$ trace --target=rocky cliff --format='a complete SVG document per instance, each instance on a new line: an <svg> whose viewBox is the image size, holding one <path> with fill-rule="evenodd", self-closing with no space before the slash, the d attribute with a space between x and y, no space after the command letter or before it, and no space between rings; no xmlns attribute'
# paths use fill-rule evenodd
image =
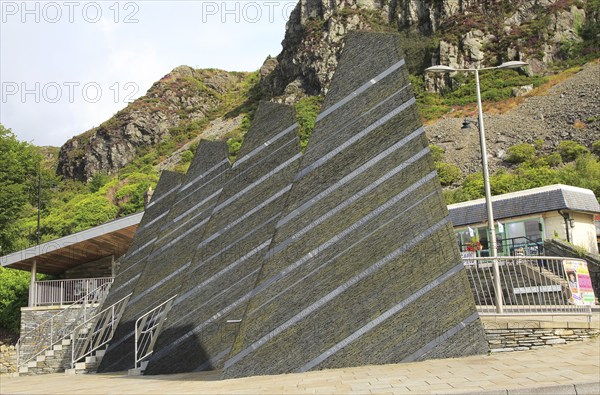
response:
<svg viewBox="0 0 600 395"><path fill-rule="evenodd" d="M577 33L592 13L598 19L598 12L589 12L592 0L300 0L287 23L282 52L275 58L269 58L259 71L254 100L267 99L291 104L308 95L321 95L326 93L335 70L346 34L351 30L399 31L410 73L421 74L426 67L440 63L458 68L486 66L509 60L524 60L530 63L529 72L543 73L554 61L568 56L570 51L581 39ZM197 70L181 65L159 81L142 97L101 125L69 140L60 150L58 174L71 178L86 180L99 172L114 173L156 144L172 136L174 128L189 127L201 130L211 121L218 121L228 97L247 75L216 70ZM440 77L426 76L425 86L430 90L440 90L457 82L448 76ZM437 132L430 134L435 142L442 143L450 138ZM499 144L498 156L512 140ZM468 173L470 165L460 165ZM240 125L239 118L232 128Z"/></svg>
<svg viewBox="0 0 600 395"><path fill-rule="evenodd" d="M281 96L280 101L293 101L303 94L317 94L326 92L336 67L347 31L362 29L381 31L398 31L402 33L409 69L414 73L422 72L424 68L437 63L446 64L457 68L478 67L515 59L530 61L532 72L541 72L565 51L565 43L572 43L581 40L576 32L585 19L585 1L554 0L355 0L300 0L287 23L282 53L277 57L278 64L266 82L272 96Z"/></svg>
<svg viewBox="0 0 600 395"><path fill-rule="evenodd" d="M176 68L153 85L144 96L136 100L101 125L69 140L60 149L57 173L66 177L85 181L97 173L112 174L132 161L142 152L173 135L175 126L186 125L197 128L208 121L210 117L225 105L227 93L234 92L248 73L238 73L219 70L196 70L187 66L181 66Z"/></svg>

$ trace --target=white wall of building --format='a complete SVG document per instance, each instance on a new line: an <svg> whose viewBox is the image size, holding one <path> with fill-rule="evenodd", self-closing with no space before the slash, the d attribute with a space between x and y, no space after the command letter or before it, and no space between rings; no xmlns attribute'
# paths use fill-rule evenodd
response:
<svg viewBox="0 0 600 395"><path fill-rule="evenodd" d="M562 212L568 214L573 220L573 227L569 224L569 237L570 241L573 245L583 247L589 252L598 254L598 248L596 240L596 231L593 216L593 214L589 214L576 212ZM546 233L546 238L558 238L562 240L567 241L564 218L556 211L543 213L543 217Z"/></svg>
<svg viewBox="0 0 600 395"><path fill-rule="evenodd" d="M564 218L556 211L549 212L543 213L543 217L545 229L545 235L547 239L557 238L566 241L567 237L565 227Z"/></svg>
<svg viewBox="0 0 600 395"><path fill-rule="evenodd" d="M596 236L596 228L592 214L578 213L572 213L575 225L572 229L572 244L585 248L587 251L598 254L598 248Z"/></svg>

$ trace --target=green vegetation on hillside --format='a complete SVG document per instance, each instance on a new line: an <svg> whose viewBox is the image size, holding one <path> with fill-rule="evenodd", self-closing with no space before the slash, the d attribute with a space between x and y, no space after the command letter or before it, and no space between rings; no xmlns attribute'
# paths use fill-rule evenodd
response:
<svg viewBox="0 0 600 395"><path fill-rule="evenodd" d="M442 186L449 186L454 184L461 180L463 176L462 171L456 165L448 163L443 162L445 151L442 147L432 144L429 145L429 146L433 161L437 172L438 178Z"/></svg>
<svg viewBox="0 0 600 395"><path fill-rule="evenodd" d="M28 300L28 294L30 275L28 272L17 270L4 268L0 266L0 329L14 333L19 333L20 325L20 307L27 306Z"/></svg>
<svg viewBox="0 0 600 395"><path fill-rule="evenodd" d="M259 70L248 74L239 86L238 90L231 93L231 97L227 100L224 108L228 110L224 116L229 117L243 115L242 121L240 126L224 136L229 148L229 158L232 163L235 161L238 152L241 147L245 134L249 129L257 107L259 102L264 96L260 82L260 75Z"/></svg>
<svg viewBox="0 0 600 395"><path fill-rule="evenodd" d="M576 32L581 40L566 40L560 43L560 50L551 66L551 70L558 73L566 71L569 75L569 68L582 65L600 57L600 0L559 0L551 4L533 3L523 0L502 0L492 2L476 2L466 5L467 12L455 14L446 18L441 27L435 34L435 42L444 41L460 46L465 34L478 29L491 35L491 42L483 49L485 56L483 63L488 66L497 65L507 60L509 49L517 47L523 56L528 59L542 59L543 53L542 48L554 34L555 22L561 12L571 12L571 6L585 10L585 18L580 13L572 12ZM422 72L426 65L410 76L420 115L423 121L434 121L457 107L476 103L475 82L473 73L454 73L440 93L428 92L425 88ZM530 85L536 88L549 81L553 77L543 76L526 76L522 70L495 70L480 72L481 92L483 102L495 102L504 101L512 97L513 88ZM505 30L505 19L531 6L535 17L512 29ZM429 42L429 38L423 37L416 41Z"/></svg>
<svg viewBox="0 0 600 395"><path fill-rule="evenodd" d="M309 139L315 126L316 120L319 113L323 100L323 96L310 96L301 99L294 105L296 113L296 119L299 126L298 131L298 135L300 139L300 148L304 151L308 145Z"/></svg>
<svg viewBox="0 0 600 395"><path fill-rule="evenodd" d="M496 195L559 183L585 188L592 190L600 202L600 157L596 154L589 153L586 148L574 142L565 140L556 148L559 152L538 156L537 152L533 157L527 154L525 159L514 163L519 163L514 168L500 169L490 177L492 195ZM455 203L485 197L483 175L479 172L471 174L465 178L461 186L455 189L445 191L444 194L447 204ZM517 151L523 148L522 143L512 147L517 147ZM570 147L569 151L563 148ZM598 145L599 141L593 144Z"/></svg>
<svg viewBox="0 0 600 395"><path fill-rule="evenodd" d="M240 146L262 94L259 82L260 76L258 72L250 73L237 73L242 77L239 83L230 86L226 93L219 93L193 78L181 78L169 84L155 84L153 94L160 90L169 88L180 95L191 89L201 90L210 96L218 96L221 104L204 119L190 119L187 114L180 114L181 122L178 126L171 128L167 137L151 148L140 149L136 160L111 175L104 173L97 174L85 183L56 176L56 152L43 152L51 159L44 159L41 149L30 144L18 141L12 132L0 125L0 150L5 164L0 171L0 244L0 255L31 246L36 242L37 216L37 177L40 170L42 177L40 240L45 242L107 222L111 220L143 210L144 194L150 187L155 188L159 175L157 166L175 151L202 133L213 119L220 117L232 117L243 115L242 125L227 136L233 160ZM161 111L167 111L168 105L155 97L147 97L131 104L135 108L146 106L160 107ZM186 172L193 157L197 144L192 144L182 154L182 163L172 170ZM122 111L99 127L107 127L107 123L119 123ZM208 78L218 70L195 70Z"/></svg>
<svg viewBox="0 0 600 395"><path fill-rule="evenodd" d="M0 170L0 254L5 255L13 251L29 247L35 244L37 227L38 177L41 172L41 206L40 241L45 242L104 223L113 219L139 211L143 209L143 196L149 186L154 186L158 179L158 173L152 165L143 165L143 160L122 170L115 176L99 174L92 178L87 184L77 181L63 179L55 175L56 159L44 159L40 149L28 143L18 141L13 132L0 125L0 152L3 158L3 165Z"/></svg>
<svg viewBox="0 0 600 395"><path fill-rule="evenodd" d="M454 85L438 93L426 91L423 77L411 75L410 79L417 101L417 105L421 118L425 121L431 121L437 119L451 111L453 107L464 106L477 102L476 93L475 76L471 73L457 73L451 81ZM530 85L536 88L547 82L548 78L537 76L526 76L515 70L508 70L481 71L480 76L480 85L482 101L487 102L497 102L509 99L513 96L513 88Z"/></svg>
<svg viewBox="0 0 600 395"><path fill-rule="evenodd" d="M26 142L19 142L13 132L0 124L0 155L2 162L0 169L0 254L3 255L19 247L18 241L13 237L18 230L16 220L28 212L31 206L37 204L37 180L42 158L34 146Z"/></svg>

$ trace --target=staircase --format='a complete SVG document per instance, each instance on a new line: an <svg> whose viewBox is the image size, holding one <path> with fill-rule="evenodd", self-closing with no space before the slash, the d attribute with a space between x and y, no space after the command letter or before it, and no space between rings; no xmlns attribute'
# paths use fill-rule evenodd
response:
<svg viewBox="0 0 600 395"><path fill-rule="evenodd" d="M54 373L65 370L70 364L71 346L71 339L62 339L58 344L54 344L33 359L23 364L18 367L18 376L29 376L50 373Z"/></svg>
<svg viewBox="0 0 600 395"><path fill-rule="evenodd" d="M70 338L73 343L70 358L71 369L66 370L66 374L78 374L96 371L121 318L131 294L126 295L126 296L74 328Z"/></svg>
<svg viewBox="0 0 600 395"><path fill-rule="evenodd" d="M80 374L95 373L107 349L99 349L90 355L85 357L84 361L80 362L76 362L72 368L65 370L65 374L68 375Z"/></svg>
<svg viewBox="0 0 600 395"><path fill-rule="evenodd" d="M18 367L17 371L19 375L31 375L61 372L70 366L71 358L71 332L77 323L93 313L101 304L107 294L111 284L105 283L82 298L42 323L33 330L22 336L17 343L18 355Z"/></svg>
<svg viewBox="0 0 600 395"><path fill-rule="evenodd" d="M53 345L51 349L47 350L42 354L37 356L34 360L27 362L27 364L19 367L18 376L30 376L42 374L53 373L64 371L66 375L91 373L95 372L100 363L105 352L104 348L97 350L91 355L86 357L84 361L76 363L74 368L68 368L71 364L72 347L71 346L71 339L63 339L61 343Z"/></svg>

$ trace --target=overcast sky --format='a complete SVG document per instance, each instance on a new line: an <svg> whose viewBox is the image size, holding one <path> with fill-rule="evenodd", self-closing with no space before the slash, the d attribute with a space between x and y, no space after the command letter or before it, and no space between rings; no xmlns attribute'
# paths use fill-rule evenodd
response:
<svg viewBox="0 0 600 395"><path fill-rule="evenodd" d="M21 139L39 145L60 146L71 137L98 125L126 106L127 102L145 94L152 84L178 65L187 65L197 68L218 68L233 71L252 71L258 69L268 55L274 56L280 53L286 21L297 0L185 1L154 0L132 1L12 1L0 0L0 123L9 128Z"/></svg>

